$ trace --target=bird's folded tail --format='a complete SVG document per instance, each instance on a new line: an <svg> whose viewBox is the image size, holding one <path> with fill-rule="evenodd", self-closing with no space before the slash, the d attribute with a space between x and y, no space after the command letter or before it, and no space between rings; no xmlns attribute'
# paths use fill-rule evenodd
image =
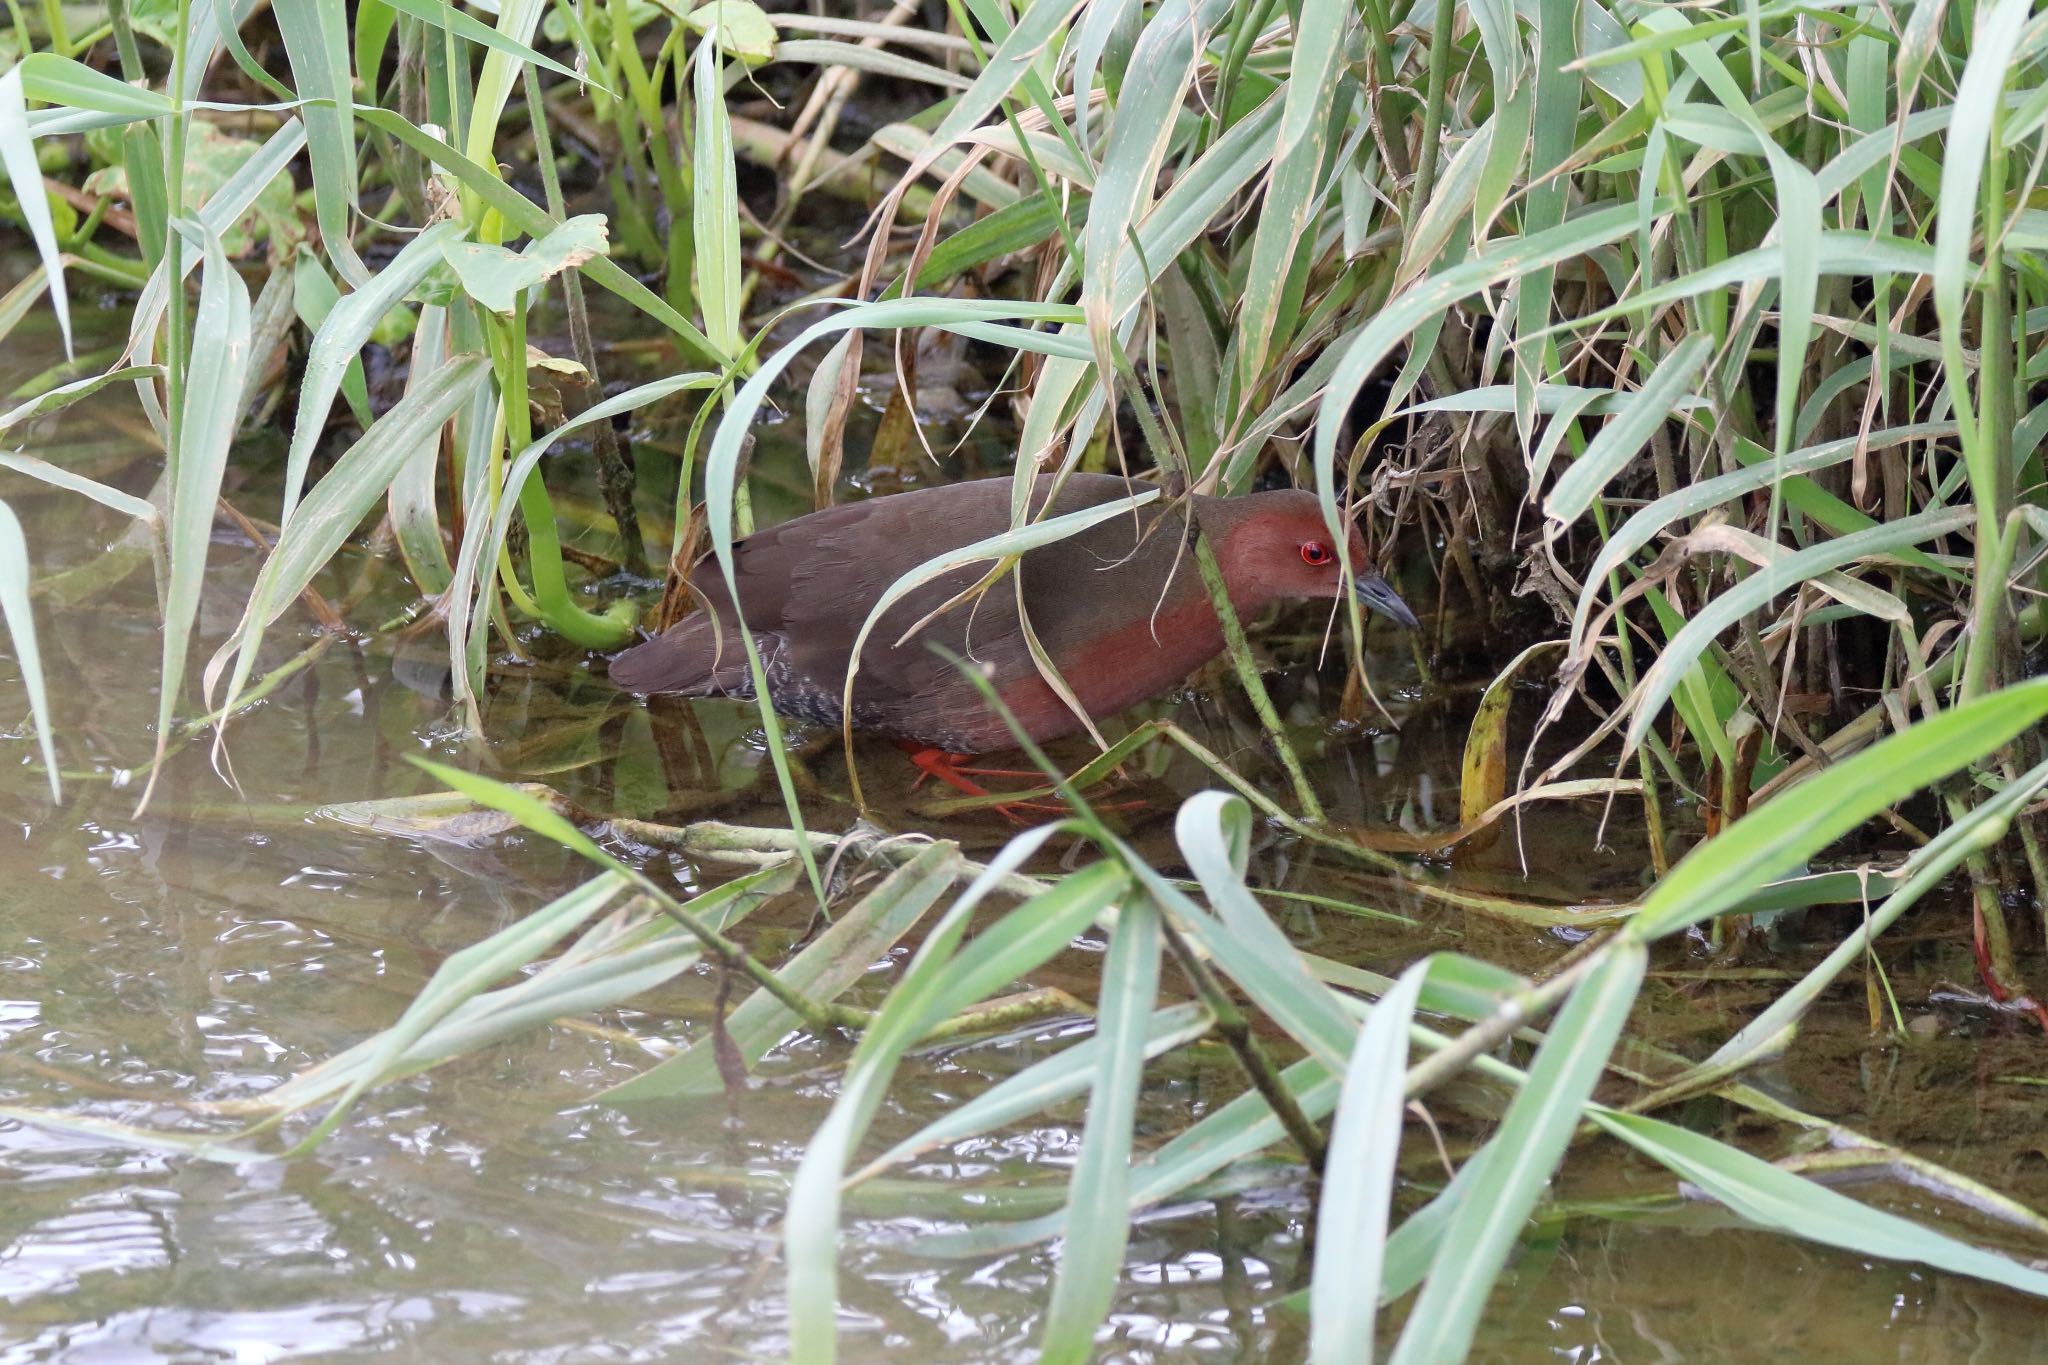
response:
<svg viewBox="0 0 2048 1365"><path fill-rule="evenodd" d="M743 646L735 636L723 635L707 617L697 614L661 635L624 651L610 660L608 674L614 686L639 694L669 693L696 696L733 695L751 692L751 679Z"/></svg>

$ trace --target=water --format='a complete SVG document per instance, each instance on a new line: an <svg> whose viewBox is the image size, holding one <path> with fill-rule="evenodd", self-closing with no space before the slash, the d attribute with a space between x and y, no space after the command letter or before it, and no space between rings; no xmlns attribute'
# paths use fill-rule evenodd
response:
<svg viewBox="0 0 2048 1365"><path fill-rule="evenodd" d="M33 1125L0 1122L0 1362L465 1360L553 1362L778 1358L784 1345L778 1239L782 1183L833 1098L846 1043L796 1037L731 1101L610 1108L589 1098L650 1064L647 1041L698 1035L716 984L699 973L616 1012L520 1037L376 1092L309 1157L231 1165L160 1155ZM580 880L571 857L517 838L464 846L373 837L311 814L319 805L433 789L407 756L467 759L436 694L432 648L401 654L387 636L338 639L229 732L239 795L212 771L201 743L174 756L149 812L137 817L131 769L150 753L158 636L147 568L68 604L37 604L67 778L67 803L51 808L34 767L13 660L0 658L0 874L0 1101L173 1131L226 1134L239 1122L209 1107L250 1099L391 1023L442 960ZM1495 1301L1476 1358L1491 1360L2015 1360L2038 1351L2039 1307L2004 1291L1747 1230L1708 1206L1674 1202L1672 1179L1597 1143L1569 1162L1557 1212L1524 1247ZM2037 1036L1939 989L1973 979L1953 905L1911 919L1884 949L1894 988L1929 1036L1907 1046L1868 1038L1858 989L1840 991L1768 1082L1792 1100L1980 1176L2038 1206L2047 1203ZM1238 1194L1151 1211L1133 1231L1104 1359L1261 1361L1299 1358L1303 1323L1276 1301L1299 1284L1307 1188L1283 1165ZM499 775L549 781L592 807L646 815L685 798L732 821L773 822L780 808L750 785L763 760L742 707L697 707L711 761L680 791L660 758L677 716L642 717L571 660L499 664L486 729ZM919 1252L920 1234L963 1226L961 1206L884 1186L849 1204L841 1283L848 1360L1030 1361L1056 1260L1045 1246L952 1262ZM1443 945L1529 968L1567 946L1550 932L1452 912L1290 841L1269 837L1257 856L1262 881L1409 914L1413 926L1286 910L1287 929L1328 956L1385 971ZM1315 774L1339 817L1376 825L1454 821L1463 704L1419 706L1410 667L1388 649L1375 676L1405 729L1358 728L1325 744ZM1640 833L1594 809L1539 809L1515 842L1434 870L1469 888L1566 901L1625 898L1645 881ZM907 1170L949 1196L1045 1197L1074 1160L1083 1106L1073 1101L1025 1125L929 1154ZM890 1141L1084 1033L1073 1018L987 1044L932 1051L903 1069L875 1128ZM1700 944L1663 954L1637 1023L1647 1037L1700 1055L1775 987L1710 970ZM1 491L24 517L43 582L97 560L123 527L104 510L12 480ZM35 433L42 452L140 492L152 472L113 395ZM1156 1145L1240 1090L1228 1058L1207 1046L1156 1067L1140 1112L1141 1146ZM391 567L351 550L318 583L357 623L388 619L405 600ZM231 628L258 559L246 539L220 533L195 661ZM1258 774L1252 728L1225 693L1177 699L1169 713ZM1168 859L1173 798L1205 784L1201 770L1179 759L1154 772L1133 836ZM1473 1086L1438 1095L1434 1111L1454 1151L1468 1150L1494 1097ZM1281 703L1306 724L1334 709L1333 682L1297 665L1277 679ZM1787 1135L1700 1101L1686 1121L1778 1156ZM1853 922L1816 914L1765 965L1794 970ZM1977 1222L1928 1196L1884 1185L1871 1193L1887 1206L1982 1234ZM886 811L906 821L904 775L886 746L861 757ZM1081 944L1038 979L1090 998L1098 948ZM1407 1207L1443 1174L1419 1137L1405 1166ZM254 514L273 503L255 457L228 495ZM1008 829L983 818L936 827L985 853ZM303 612L275 631L273 661L314 644ZM805 918L789 906L763 912L752 932L793 937ZM901 967L900 953L871 969L854 999L876 1001ZM845 788L830 750L812 760L823 792ZM821 798L811 813L828 826L846 812ZM1306 638L1279 646L1283 661L1313 653Z"/></svg>

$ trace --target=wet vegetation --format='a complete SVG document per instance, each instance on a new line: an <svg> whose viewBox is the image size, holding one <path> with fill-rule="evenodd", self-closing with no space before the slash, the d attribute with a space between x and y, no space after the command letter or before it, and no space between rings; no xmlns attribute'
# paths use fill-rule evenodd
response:
<svg viewBox="0 0 2048 1365"><path fill-rule="evenodd" d="M30 850L88 807L97 830L165 817L422 859L569 852L432 963L411 1002L339 1033L287 1081L178 1108L11 1040L15 1132L247 1169L310 1159L396 1093L542 1033L607 1049L552 1105L644 1123L721 1103L744 1131L778 1088L814 1099L773 1159L693 1158L683 1185L765 1197L742 1302L770 1305L727 1345L816 1361L901 1347L865 1246L889 1210L909 1211L920 1265L1041 1255L1031 1293L962 1356L1080 1360L1128 1328L1148 1225L1270 1217L1257 1284L1224 1293L1244 1358L1460 1360L1563 1225L1685 1218L1708 1204L1752 1229L2043 1296L2039 1161L1952 1162L1970 1111L1896 1128L1829 1087L1960 1040L1961 1066L2024 1089L2048 1019L2044 614L2048 124L2048 21L2023 2L1698 7L1573 0L1394 7L1375 0L956 0L834 6L501 0L492 13L429 0L115 3L10 7L0 99L7 218L26 234L0 307L6 361L0 523L8 804ZM691 573L731 574L734 539L817 505L965 477L1016 477L1016 526L899 580L898 595L968 563L999 593L1020 555L1069 529L1025 516L1028 478L1127 471L1134 498L1310 487L1334 530L1358 522L1424 626L1410 638L1350 608L1259 621L1190 692L1048 753L1024 743L1045 822L1019 833L984 799L909 790L893 750L789 726L764 706L618 698L602 658L689 611ZM411 717L325 790L275 771L287 713L355 670L351 706ZM78 619L122 624L119 693L80 685ZM1567 1198L1572 1180L1618 1168L1634 1194ZM1056 1151L1012 1162L970 1156L1052 1130ZM1784 1083L1806 1028L1841 1046ZM944 1060L976 1048L997 1057L963 1086Z"/></svg>

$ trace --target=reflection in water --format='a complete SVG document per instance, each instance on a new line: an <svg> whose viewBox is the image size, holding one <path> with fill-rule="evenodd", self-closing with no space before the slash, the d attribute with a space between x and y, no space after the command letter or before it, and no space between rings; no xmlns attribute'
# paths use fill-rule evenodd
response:
<svg viewBox="0 0 2048 1365"><path fill-rule="evenodd" d="M380 1092L309 1158L231 1168L11 1123L0 1133L0 1361L398 1359L545 1362L775 1357L781 1349L779 1191L833 1097L843 1041L794 1038L737 1103L597 1107L587 1097L647 1067L655 1054L633 1040L694 1037L711 990L689 979L594 1027L559 1027L481 1052ZM150 750L153 591L137 574L80 611L42 613L72 800L52 811L32 770L10 765L0 940L0 1100L187 1132L220 1132L231 1120L209 1107L247 1099L388 1024L444 959L582 876L567 854L502 834L418 847L306 819L314 805L425 789L406 754L460 755L433 652L275 634L278 659L312 645L317 657L231 732L239 795L211 773L201 743L175 756L151 813L137 819L122 766ZM2034 1309L2009 1294L1739 1230L1709 1210L1558 1218L1532 1240L1503 1289L1479 1358L1508 1360L2017 1359L2033 1345ZM950 1204L877 1185L850 1204L842 1293L850 1360L1029 1361L1057 1252L1042 1245L946 1261L919 1244L998 1199L1044 1211L1075 1156L1083 1107L1075 1101L1029 1122L926 1155L910 1168ZM1221 1199L1149 1211L1135 1229L1104 1355L1129 1361L1298 1359L1304 1324L1277 1301L1300 1283L1307 1187L1284 1166ZM579 668L545 661L502 667L490 717L494 761L509 775L549 782L593 808L648 814L681 806L762 820L760 737L742 706L623 710ZM1387 971L1442 943L1512 963L1555 955L1558 936L1460 916L1263 830L1254 880L1410 914L1417 927L1281 907L1287 930L1331 958ZM1418 713L1402 731L1360 731L1327 746L1317 774L1339 819L1424 828L1456 817L1456 719ZM2038 1129L2038 1109L1931 1047L1907 1078L1875 1066L1870 1086L1821 1091L1815 1067L1782 1078L1818 1107L1903 1138L1930 1095L1950 1095L1937 1138L1973 1131L1956 1114L2003 1114L1983 1142L1934 1154L2015 1182L2022 1157L1995 1133ZM1631 893L1644 863L1627 829L1597 839L1598 811L1547 810L1530 818L1527 874L1514 840L1446 870L1463 885L1568 899ZM1070 1019L992 1044L940 1048L906 1066L876 1126L890 1142L1080 1035ZM1145 1093L1139 1131L1153 1145L1240 1091L1222 1055L1198 1047L1159 1066ZM10 486L53 573L119 529L93 507ZM1670 1192L1669 1182L1597 1148L1571 1166L1565 1198L1610 1203ZM1190 695L1173 715L1232 761L1257 765L1256 733L1226 700ZM1135 837L1170 859L1158 814L1207 780L1187 759L1162 754L1141 788L1154 804ZM203 653L233 621L253 566L249 547L217 546ZM1804 1043L1832 1077L1853 1073L1863 1038L1851 1008ZM1276 679L1280 704L1308 725L1335 706L1321 678L1298 668ZM820 819L843 820L844 775L830 744L811 762ZM1723 1015L1675 986L1661 1001L1675 1034ZM1097 953L1075 950L1045 982L1089 997ZM1443 1097L1451 1143L1490 1096ZM966 819L948 827L975 848L1001 841L1003 825ZM1418 1191L1442 1180L1431 1151L1405 1169ZM901 959L871 971L857 993L872 1004ZM909 785L884 748L870 782ZM359 581L363 561L345 556L328 588ZM1391 705L1412 701L1393 672L1378 684ZM793 915L756 928L793 937L805 924ZM403 602L365 604L360 619L389 619ZM697 871L664 859L655 870L693 883ZM0 661L0 696L15 696L11 662Z"/></svg>

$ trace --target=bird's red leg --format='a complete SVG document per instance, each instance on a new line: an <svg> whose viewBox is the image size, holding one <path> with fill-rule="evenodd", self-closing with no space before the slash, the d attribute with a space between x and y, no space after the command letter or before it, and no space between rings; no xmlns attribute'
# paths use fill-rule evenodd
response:
<svg viewBox="0 0 2048 1365"><path fill-rule="evenodd" d="M1021 779L1028 779L1043 783L1047 780L1045 774L1035 769L1006 769L956 764L953 770L957 773L978 776L1007 777ZM967 755L950 755L956 759L971 758Z"/></svg>
<svg viewBox="0 0 2048 1365"><path fill-rule="evenodd" d="M964 768L961 764L973 756L953 753L933 746L919 744L914 741L898 740L896 746L907 754L912 764L919 769L920 774L912 788L921 787L926 780L936 778L970 796L987 796L987 789L972 781L966 774L982 770Z"/></svg>
<svg viewBox="0 0 2048 1365"><path fill-rule="evenodd" d="M899 739L894 742L919 770L919 776L913 784L913 790L934 777L968 796L985 797L992 793L971 778L977 776L1005 777L1045 781L1044 774L1034 770L1003 769L967 766L973 756L950 752L936 747ZM990 808L1016 822L1023 823L1023 813L1066 814L1066 806L1038 801L1016 801L996 805ZM1144 801L1130 801L1097 808L1115 811L1142 809Z"/></svg>
<svg viewBox="0 0 2048 1365"><path fill-rule="evenodd" d="M1002 776L1043 779L1043 775L1034 771L995 769L963 766L973 757L906 740L896 740L897 745L921 772L912 789L934 777L968 796L983 797L991 795L987 788L972 780L972 776ZM1065 814L1065 806L1035 802L1005 802L992 808L1007 818L1022 823L1024 812Z"/></svg>

